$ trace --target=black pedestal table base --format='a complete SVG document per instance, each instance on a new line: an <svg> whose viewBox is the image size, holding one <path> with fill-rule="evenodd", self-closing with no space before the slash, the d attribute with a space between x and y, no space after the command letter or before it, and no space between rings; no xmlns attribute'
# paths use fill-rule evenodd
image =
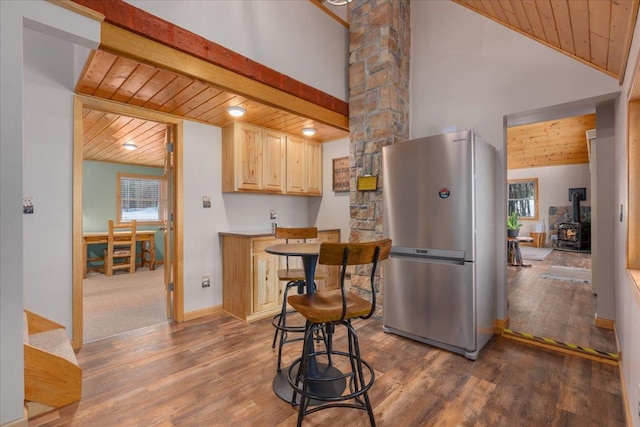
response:
<svg viewBox="0 0 640 427"><path fill-rule="evenodd" d="M342 395L346 387L346 380L344 377L338 378L342 375L341 371L333 366L322 363L317 363L317 371L320 377L326 378L333 377L338 379L331 381L316 381L310 380L309 386L312 392L317 395L329 397L334 397ZM290 367L283 367L281 371L277 373L273 381L273 390L280 398L287 402L291 403L293 396L293 389L289 383L287 376ZM315 406L326 402L317 401L312 399L308 405ZM295 403L299 405L301 396L297 394ZM297 369L291 372L294 379L297 374Z"/></svg>

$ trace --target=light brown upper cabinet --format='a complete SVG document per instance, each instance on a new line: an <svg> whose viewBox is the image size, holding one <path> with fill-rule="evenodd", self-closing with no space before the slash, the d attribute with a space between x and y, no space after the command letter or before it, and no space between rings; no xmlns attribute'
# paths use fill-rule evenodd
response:
<svg viewBox="0 0 640 427"><path fill-rule="evenodd" d="M222 129L222 192L256 192L283 193L285 181L286 136L281 133L238 122L234 122Z"/></svg>
<svg viewBox="0 0 640 427"><path fill-rule="evenodd" d="M263 180L264 178L263 187L265 191L279 193L283 192L285 180L286 136L284 134L271 130L263 130L264 145Z"/></svg>
<svg viewBox="0 0 640 427"><path fill-rule="evenodd" d="M316 142L239 122L233 122L222 129L222 192L248 192L299 195L322 195L322 145Z"/></svg>
<svg viewBox="0 0 640 427"><path fill-rule="evenodd" d="M319 143L311 141L307 141L307 194L314 195L322 195L322 168L323 164L322 159L322 145Z"/></svg>
<svg viewBox="0 0 640 427"><path fill-rule="evenodd" d="M288 137L287 142L287 163L286 161L287 185L286 187L287 193L294 194L306 194L306 185L307 159L306 142L304 139L296 137Z"/></svg>
<svg viewBox="0 0 640 427"><path fill-rule="evenodd" d="M318 195L322 195L322 148L321 144L293 136L288 136L287 141L287 160L286 164L287 174L287 185L286 190L288 194Z"/></svg>

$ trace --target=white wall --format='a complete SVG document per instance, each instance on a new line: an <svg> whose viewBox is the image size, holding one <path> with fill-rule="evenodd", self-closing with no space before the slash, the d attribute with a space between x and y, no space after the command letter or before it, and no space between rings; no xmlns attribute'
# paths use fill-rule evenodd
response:
<svg viewBox="0 0 640 427"><path fill-rule="evenodd" d="M549 206L572 206L572 202L568 198L568 188L587 188L587 201L581 201L581 206L590 206L592 201L590 185L590 172L588 164L579 164L577 165L572 165L518 169L507 170L507 176L508 180L515 179L538 178L539 220L528 220L521 218L523 225L521 230L526 236L530 232L535 230L535 225L544 221L547 234L547 239L549 242L548 226L549 228Z"/></svg>
<svg viewBox="0 0 640 427"><path fill-rule="evenodd" d="M270 210L275 210L278 217L277 222L282 225L291 226L308 226L308 197L270 195L221 193L221 129L200 123L184 121L184 191L183 195L184 207L184 307L185 313L222 304L222 274L219 232L250 230L258 230L271 231ZM201 278L204 274L211 277L211 288L201 288ZM209 196L212 202L210 208L202 208L202 196Z"/></svg>
<svg viewBox="0 0 640 427"><path fill-rule="evenodd" d="M309 224L313 224L320 229L340 229L340 237L342 242L348 242L350 237L350 192L333 192L333 159L343 157L349 157L349 138L343 139L323 144L323 198L309 198Z"/></svg>
<svg viewBox="0 0 640 427"><path fill-rule="evenodd" d="M216 219L224 215L220 201L221 175L220 151L221 129L219 128L198 123L185 121L183 129L184 155L183 164L188 166L184 168L183 180L184 232L184 308L186 312L200 308L213 306L222 304L222 277L219 264L220 254L217 242L217 232L220 226ZM204 274L211 277L211 284L209 288L201 288L201 278ZM203 208L202 196L211 196L211 208Z"/></svg>
<svg viewBox="0 0 640 427"><path fill-rule="evenodd" d="M23 83L23 29L29 28L69 42L93 48L99 44L99 24L44 1L26 2L0 2L1 30L0 44L1 119L0 159L1 181L1 260L0 359L0 425L21 418L23 414L23 397L22 310L25 302L42 305L42 297L34 297L32 280L39 280L44 293L54 293L71 274L63 266L70 261L69 257L58 258L55 252L70 253L70 240L56 240L49 236L61 236L56 229L64 230L70 227L71 218L65 214L71 202L69 173L56 166L43 165L35 154L40 145L40 156L48 159L50 163L66 162L71 140L64 141L66 130L55 122L63 116L71 117L71 105L65 103L61 94L68 81L61 77L64 68L51 64L52 70L48 77L25 71L25 79ZM69 319L71 314L62 312L70 297L70 289L55 295L43 309L57 320ZM40 238L43 244L49 246L48 256L35 258L29 250L33 248L34 237L39 230L51 235ZM20 208L23 195L34 195L37 212L31 217L24 219ZM40 119L39 127L54 125L49 134L26 128L28 120ZM47 190L46 184L62 183L63 190L55 189L53 195L34 187L35 180ZM36 70L37 66L29 63L33 58L25 57L24 69ZM33 92L39 88L43 90L42 99L37 100ZM32 270L39 270L47 273L45 278ZM57 130L64 132L60 136L53 134ZM53 291L45 290L50 283ZM26 189L35 194L22 193ZM54 100L46 97L53 93ZM63 102L51 104L55 99Z"/></svg>
<svg viewBox="0 0 640 427"><path fill-rule="evenodd" d="M126 0L131 4L221 45L268 67L343 100L347 100L348 41L349 37L347 29L308 1L284 0L239 1L235 0L197 1L190 0L176 1Z"/></svg>
<svg viewBox="0 0 640 427"><path fill-rule="evenodd" d="M23 188L24 195L33 197L34 214L24 216L24 259L33 261L24 263L24 307L68 326L67 334L71 337L72 309L72 270L72 186L73 121L71 117L73 102L73 91L74 44L27 29L24 33L24 99Z"/></svg>
<svg viewBox="0 0 640 427"><path fill-rule="evenodd" d="M615 107L613 101L596 106L596 127L598 135L595 147L596 154L594 167L597 175L594 191L598 196L592 208L592 221L595 226L596 244L592 246L592 281L598 294L596 305L596 318L615 320L615 256L625 256L624 251L616 252L615 228L618 221L615 191L611 191L616 187L615 175ZM618 136L624 138L624 134Z"/></svg>
<svg viewBox="0 0 640 427"><path fill-rule="evenodd" d="M22 240L23 222L21 206L22 200L22 89L22 18L24 14L21 5L0 1L0 63L2 68L0 74L0 103L1 107L0 122L0 245L0 425L21 418L22 414L21 406L24 398L23 355L21 322L23 302L23 244Z"/></svg>
<svg viewBox="0 0 640 427"><path fill-rule="evenodd" d="M615 219L621 204L623 208L623 221L616 220L612 226L615 238L614 256L615 260L615 315L616 329L622 354L621 369L623 384L626 388L627 404L630 410L633 427L640 427L640 418L638 407L640 400L640 291L626 269L627 240L628 222L632 220L637 222L638 218L632 219L628 217L628 172L627 127L628 109L626 97L622 95L615 106L615 146L614 153L616 168L613 174L615 185L612 191L614 199L612 208ZM627 70L621 90L622 94L627 94L632 83L633 71L640 60L640 15L636 22L633 40L627 65Z"/></svg>
<svg viewBox="0 0 640 427"><path fill-rule="evenodd" d="M512 114L610 93L618 90L616 80L452 2L426 1L411 3L412 42L411 79L411 138L441 133L442 129L449 126L476 131L487 141L497 147L501 169L495 172L499 178L497 192L498 225L506 222L505 116ZM499 269L498 300L498 318L506 317L506 256L502 244L498 249ZM505 238L506 230L499 226L499 241Z"/></svg>

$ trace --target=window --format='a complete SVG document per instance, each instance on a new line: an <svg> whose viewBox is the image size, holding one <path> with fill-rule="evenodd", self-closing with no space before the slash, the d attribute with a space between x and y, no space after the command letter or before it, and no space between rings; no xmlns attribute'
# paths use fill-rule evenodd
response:
<svg viewBox="0 0 640 427"><path fill-rule="evenodd" d="M531 179L508 180L508 213L510 214L515 211L522 219L537 220L538 218L538 178L530 178Z"/></svg>
<svg viewBox="0 0 640 427"><path fill-rule="evenodd" d="M162 206L161 202L162 188L162 178L153 176L141 175L118 174L118 186L117 203L119 222L128 222L134 219L142 223L156 223L162 221Z"/></svg>

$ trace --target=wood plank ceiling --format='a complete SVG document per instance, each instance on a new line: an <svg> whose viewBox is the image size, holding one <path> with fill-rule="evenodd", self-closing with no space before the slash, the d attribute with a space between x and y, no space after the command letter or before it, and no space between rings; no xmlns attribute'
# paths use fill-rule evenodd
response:
<svg viewBox="0 0 640 427"><path fill-rule="evenodd" d="M479 0L452 0L455 2L516 31L597 69L621 81L623 77L637 17L639 0L505 0L498 1Z"/></svg>
<svg viewBox="0 0 640 427"><path fill-rule="evenodd" d="M322 142L347 137L348 132L221 90L192 78L99 50L93 52L77 85L76 92L163 112L222 127L234 120L224 111L227 106L241 106L248 111L241 121L299 136L303 127L313 127L319 131L311 139ZM620 80L624 74L640 0L503 0L499 1L479 0L451 0L459 4ZM131 163L133 158L140 164L162 166L163 140L157 139L144 133L135 137L122 134L125 127L119 128L127 119L110 114L85 111L85 154L88 159ZM121 145L132 139L136 141L148 141L144 156L136 156L143 150L131 152L123 149ZM157 123L145 123L136 119L139 128L160 134ZM553 144L559 153L537 159L560 158L567 149L560 144ZM109 135L103 142L98 142L100 134ZM107 144L117 145L108 149Z"/></svg>
<svg viewBox="0 0 640 427"><path fill-rule="evenodd" d="M220 127L224 126L236 120L227 113L226 106L239 106L246 109L246 114L239 120L259 126L294 135L302 135L302 129L308 127L316 129L317 133L308 139L323 142L348 137L348 132L289 112L253 101L194 79L103 51L93 51L76 88L77 93L98 97L174 115ZM85 112L84 134L84 146L85 159L90 160L130 163L135 160L136 164L162 166L162 160L164 140L156 140L157 144L145 143L145 157L137 157L138 150L128 151L122 147L125 142L133 139L138 145L138 140L153 141L148 135L121 135L120 126L130 118L105 113L96 121L96 114ZM157 129L158 123L135 120L140 128ZM99 142L98 136L102 133L91 130L96 127L103 127L103 134L112 136Z"/></svg>
<svg viewBox="0 0 640 427"><path fill-rule="evenodd" d="M130 164L155 167L162 167L164 163L164 148L166 140L167 124L95 110L83 108L83 156L84 160L90 160ZM125 149L125 143L133 143L138 147L134 150Z"/></svg>
<svg viewBox="0 0 640 427"><path fill-rule="evenodd" d="M595 129L595 113L586 115L511 127L507 129L507 169L517 169L546 166L554 166L589 163L589 151L587 145L586 130Z"/></svg>

